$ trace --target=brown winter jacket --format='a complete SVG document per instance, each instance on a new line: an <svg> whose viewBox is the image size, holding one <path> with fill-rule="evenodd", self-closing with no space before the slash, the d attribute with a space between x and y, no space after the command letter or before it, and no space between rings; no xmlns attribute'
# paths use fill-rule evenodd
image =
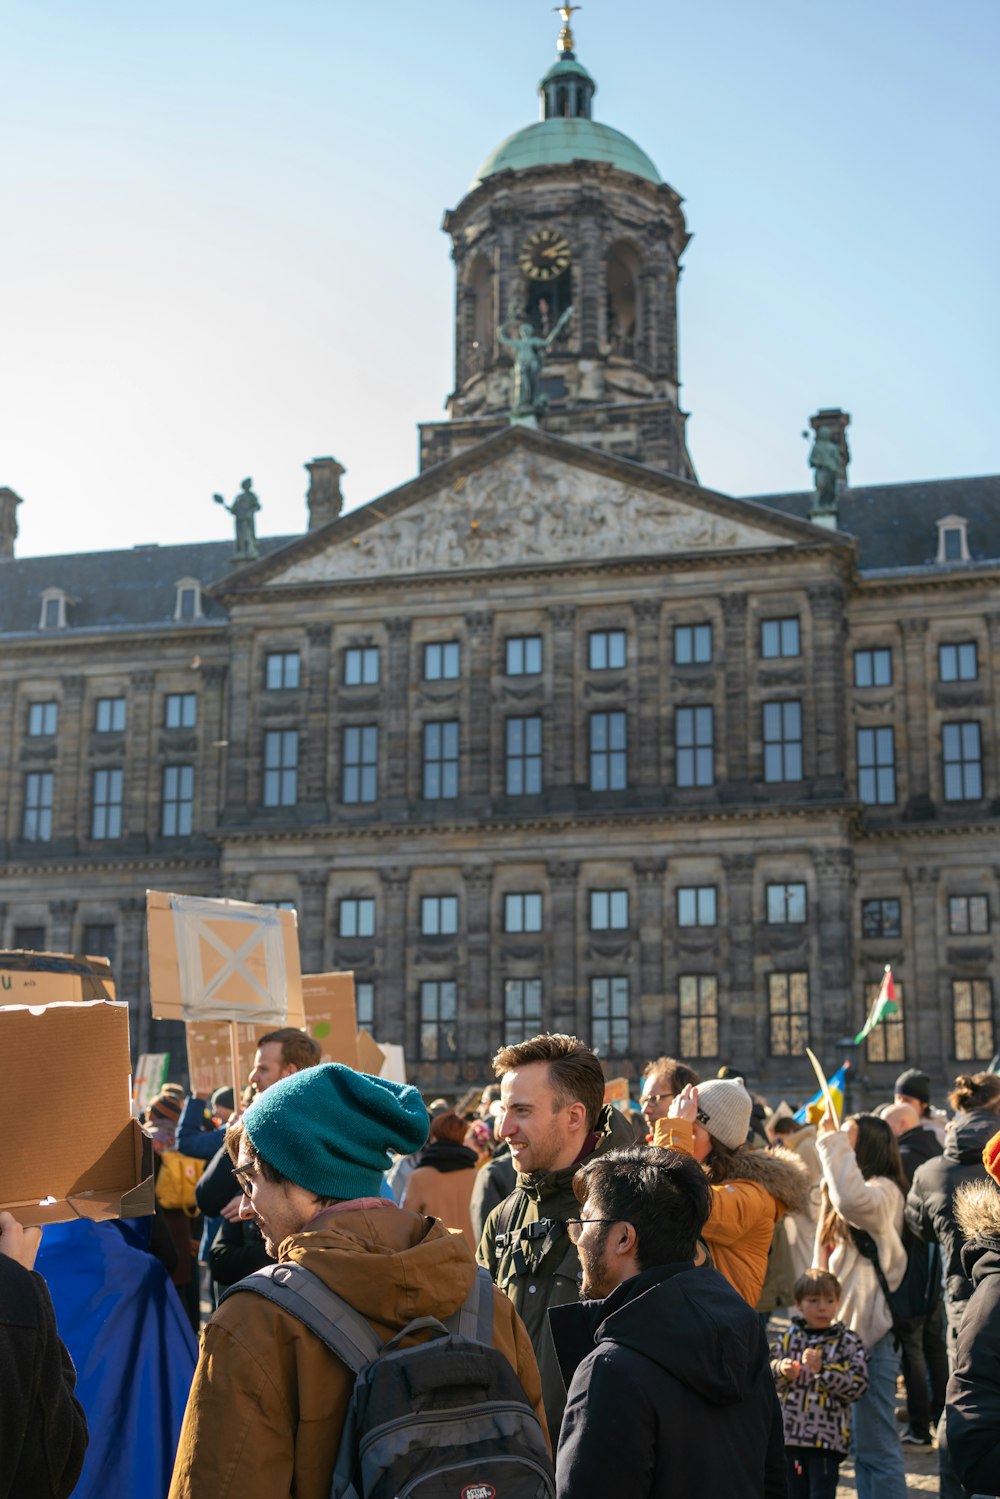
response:
<svg viewBox="0 0 1000 1499"><path fill-rule="evenodd" d="M764 1283L774 1228L787 1212L800 1212L808 1201L809 1173L799 1158L779 1148L768 1150L752 1150L742 1147L737 1175L723 1183L712 1183L713 1208L701 1235L710 1250L714 1266L752 1307L757 1304ZM656 1121L654 1137L655 1145L693 1154L693 1130L690 1122L676 1117Z"/></svg>
<svg viewBox="0 0 1000 1499"><path fill-rule="evenodd" d="M442 1171L428 1164L418 1166L411 1174L407 1182L401 1206L417 1213L440 1220L447 1228L461 1231L473 1252L479 1247L473 1236L470 1211L471 1196L478 1172L475 1165L459 1170Z"/></svg>
<svg viewBox="0 0 1000 1499"><path fill-rule="evenodd" d="M169 1499L326 1499L354 1380L348 1369L294 1317L254 1293L238 1292L226 1298L207 1326L181 1432ZM342 1207L319 1216L310 1228L288 1238L279 1247L279 1260L294 1260L318 1275L370 1322L375 1332L386 1341L417 1316L449 1317L466 1300L476 1272L475 1260L462 1236L388 1203L380 1207ZM505 1296L495 1292L493 1345L509 1359L544 1427L539 1370L525 1329Z"/></svg>

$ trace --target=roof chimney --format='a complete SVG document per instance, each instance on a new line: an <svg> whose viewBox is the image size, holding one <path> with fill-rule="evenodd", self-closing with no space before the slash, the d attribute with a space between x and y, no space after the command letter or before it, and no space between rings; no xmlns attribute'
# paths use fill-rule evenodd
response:
<svg viewBox="0 0 1000 1499"><path fill-rule="evenodd" d="M308 530L316 529L338 519L343 506L343 499L340 488L340 478L347 470L333 457L321 457L305 465L311 477L307 497L309 515Z"/></svg>
<svg viewBox="0 0 1000 1499"><path fill-rule="evenodd" d="M14 545L18 530L16 511L18 505L22 502L19 496L10 488L0 486L0 558L14 558Z"/></svg>

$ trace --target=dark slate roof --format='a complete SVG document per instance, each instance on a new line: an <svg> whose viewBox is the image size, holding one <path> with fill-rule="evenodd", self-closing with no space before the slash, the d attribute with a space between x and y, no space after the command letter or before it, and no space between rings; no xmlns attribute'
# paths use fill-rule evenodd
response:
<svg viewBox="0 0 1000 1499"><path fill-rule="evenodd" d="M229 540L171 546L141 546L128 550L7 559L0 559L0 634L33 634L41 637L98 629L165 627L173 623L178 580L193 577L207 587L233 571L233 541ZM74 602L68 608L66 631L39 629L42 590L50 587L62 589ZM203 620L224 622L227 613L215 600L203 595ZM297 538L259 538L260 556L266 556Z"/></svg>
<svg viewBox="0 0 1000 1499"><path fill-rule="evenodd" d="M966 518L970 558L975 562L1000 560L1000 475L989 476L846 488L839 502L839 530L852 534L859 543L859 566L863 572L909 568L935 567L938 541L937 521L952 514ZM756 502L807 520L815 491L747 496ZM950 569L970 564L942 564Z"/></svg>

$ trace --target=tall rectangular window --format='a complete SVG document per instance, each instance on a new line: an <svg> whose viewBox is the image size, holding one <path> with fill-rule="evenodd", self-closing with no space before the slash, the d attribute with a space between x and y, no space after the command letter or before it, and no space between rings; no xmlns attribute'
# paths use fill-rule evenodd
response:
<svg viewBox="0 0 1000 1499"><path fill-rule="evenodd" d="M297 800L297 785L299 734L297 730L277 730L265 732L264 802L264 807L293 806Z"/></svg>
<svg viewBox="0 0 1000 1499"><path fill-rule="evenodd" d="M298 651L268 652L266 659L265 685L267 690L288 690L300 687L300 657Z"/></svg>
<svg viewBox="0 0 1000 1499"><path fill-rule="evenodd" d="M676 783L678 787L708 786L714 784L714 709L710 706L676 708L675 719Z"/></svg>
<svg viewBox="0 0 1000 1499"><path fill-rule="evenodd" d="M797 700L764 702L763 707L764 772L765 782L795 782L803 779L803 747L801 703Z"/></svg>
<svg viewBox="0 0 1000 1499"><path fill-rule="evenodd" d="M987 1066L995 1054L992 982L988 979L952 980L953 1025L954 1029L954 1056L958 1061L978 1061Z"/></svg>
<svg viewBox="0 0 1000 1499"><path fill-rule="evenodd" d="M939 679L943 682L976 680L978 673L977 646L975 640L956 643L946 643L939 645L938 651L939 661Z"/></svg>
<svg viewBox="0 0 1000 1499"><path fill-rule="evenodd" d="M629 926L629 892L624 889L590 890L590 929L594 931L609 930L627 930Z"/></svg>
<svg viewBox="0 0 1000 1499"><path fill-rule="evenodd" d="M455 935L458 930L458 897L453 895L435 895L421 897L421 934L427 936Z"/></svg>
<svg viewBox="0 0 1000 1499"><path fill-rule="evenodd" d="M538 795L542 789L542 720L540 716L526 717L511 717L506 720L505 790L508 796Z"/></svg>
<svg viewBox="0 0 1000 1499"><path fill-rule="evenodd" d="M375 1027L374 983L369 980L355 980L355 995L356 1017L357 1026L372 1032Z"/></svg>
<svg viewBox="0 0 1000 1499"><path fill-rule="evenodd" d="M807 918L807 898L806 885L802 883L774 883L766 885L766 898L767 920L769 924L803 924Z"/></svg>
<svg viewBox="0 0 1000 1499"><path fill-rule="evenodd" d="M53 772L30 772L24 778L24 802L22 826L22 837L28 841L52 841Z"/></svg>
<svg viewBox="0 0 1000 1499"><path fill-rule="evenodd" d="M677 891L677 926L682 927L715 926L717 922L717 892L715 886L679 887Z"/></svg>
<svg viewBox="0 0 1000 1499"><path fill-rule="evenodd" d="M711 663L713 656L713 637L711 623L677 626L674 630L674 661L675 665L706 664Z"/></svg>
<svg viewBox="0 0 1000 1499"><path fill-rule="evenodd" d="M186 764L165 766L163 772L161 829L163 837L176 837L191 836L193 825L194 787L194 765Z"/></svg>
<svg viewBox="0 0 1000 1499"><path fill-rule="evenodd" d="M345 804L376 802L378 793L378 741L379 731L377 725L345 726L342 735L342 799Z"/></svg>
<svg viewBox="0 0 1000 1499"><path fill-rule="evenodd" d="M954 935L974 935L984 934L989 931L989 910L988 897L984 895L957 895L949 897L949 932Z"/></svg>
<svg viewBox="0 0 1000 1499"><path fill-rule="evenodd" d="M894 730L891 726L873 728L859 728L856 733L859 799L866 804L894 805L896 798Z"/></svg>
<svg viewBox="0 0 1000 1499"><path fill-rule="evenodd" d="M455 799L459 793L459 724L457 720L426 722L423 727L423 794L425 799Z"/></svg>
<svg viewBox="0 0 1000 1499"><path fill-rule="evenodd" d="M343 685L348 686L378 684L380 675L379 647L353 647L345 649L343 656Z"/></svg>
<svg viewBox="0 0 1000 1499"><path fill-rule="evenodd" d="M592 791L622 790L627 788L627 714L623 711L592 713L589 720L590 753L589 784Z"/></svg>
<svg viewBox="0 0 1000 1499"><path fill-rule="evenodd" d="M539 978L507 979L504 984L504 1045L515 1045L540 1033L542 1021L542 984Z"/></svg>
<svg viewBox="0 0 1000 1499"><path fill-rule="evenodd" d="M630 1035L630 984L627 976L592 977L590 983L591 1029L591 1045L602 1056L623 1056L628 1052Z"/></svg>
<svg viewBox="0 0 1000 1499"><path fill-rule="evenodd" d="M40 736L50 736L56 734L58 722L58 703L53 701L31 703L29 707L28 722L28 735L33 737Z"/></svg>
<svg viewBox="0 0 1000 1499"><path fill-rule="evenodd" d="M861 901L862 937L867 939L896 938L901 937L901 904L898 898L874 898Z"/></svg>
<svg viewBox="0 0 1000 1499"><path fill-rule="evenodd" d="M509 637L506 642L505 659L505 670L507 675L536 675L542 673L542 637L537 635L530 636Z"/></svg>
<svg viewBox="0 0 1000 1499"><path fill-rule="evenodd" d="M624 630L592 631L589 636L588 662L590 670L607 670L625 668L627 661L627 636Z"/></svg>
<svg viewBox="0 0 1000 1499"><path fill-rule="evenodd" d="M765 619L761 621L760 650L762 658L767 659L786 657L796 657L800 655L800 639L799 618L789 617Z"/></svg>
<svg viewBox="0 0 1000 1499"><path fill-rule="evenodd" d="M679 989L680 1053L686 1057L715 1057L719 1052L718 980L715 975L679 975Z"/></svg>
<svg viewBox="0 0 1000 1499"><path fill-rule="evenodd" d="M903 983L894 979L895 1002L897 1007L896 1013L884 1017L866 1039L866 1056L869 1063L900 1063L906 1060ZM879 993L879 982L865 985L866 1017Z"/></svg>
<svg viewBox="0 0 1000 1499"><path fill-rule="evenodd" d="M942 724L942 738L944 797L946 801L975 800L982 797L982 761L980 727L978 721L968 721Z"/></svg>
<svg viewBox="0 0 1000 1499"><path fill-rule="evenodd" d="M83 930L83 951L85 956L104 957L113 965L116 953L116 929L114 923L85 923Z"/></svg>
<svg viewBox="0 0 1000 1499"><path fill-rule="evenodd" d="M892 652L890 648L868 648L854 651L854 687L861 688L892 685Z"/></svg>
<svg viewBox="0 0 1000 1499"><path fill-rule="evenodd" d="M97 699L95 705L95 731L99 733L124 732L126 725L126 700L124 696Z"/></svg>
<svg viewBox="0 0 1000 1499"><path fill-rule="evenodd" d="M424 647L424 679L429 681L438 680L457 679L460 675L460 643L456 641L426 643Z"/></svg>
<svg viewBox="0 0 1000 1499"><path fill-rule="evenodd" d="M343 938L372 937L375 932L375 901L373 897L342 898L339 903L339 936Z"/></svg>
<svg viewBox="0 0 1000 1499"><path fill-rule="evenodd" d="M122 828L123 771L119 768L94 770L92 782L92 803L91 838L100 840L120 838Z"/></svg>
<svg viewBox="0 0 1000 1499"><path fill-rule="evenodd" d="M166 694L164 726L168 729L189 728L195 727L197 719L197 695L193 693Z"/></svg>
<svg viewBox="0 0 1000 1499"><path fill-rule="evenodd" d="M809 1042L809 986L807 972L775 972L768 975L768 997L770 1040L770 1053L774 1056L800 1056Z"/></svg>
<svg viewBox="0 0 1000 1499"><path fill-rule="evenodd" d="M540 932L543 928L543 911L542 896L540 892L516 892L506 894L504 898L504 930L508 933Z"/></svg>
<svg viewBox="0 0 1000 1499"><path fill-rule="evenodd" d="M420 1030L419 1035L419 1053L421 1060L430 1061L446 1060L457 1053L457 986L453 980L431 980L421 982L419 993Z"/></svg>

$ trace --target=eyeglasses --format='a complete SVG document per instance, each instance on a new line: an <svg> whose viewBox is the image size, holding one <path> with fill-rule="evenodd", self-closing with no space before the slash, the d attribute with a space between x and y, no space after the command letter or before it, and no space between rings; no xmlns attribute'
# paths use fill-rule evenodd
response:
<svg viewBox="0 0 1000 1499"><path fill-rule="evenodd" d="M600 1218L573 1218L562 1220L572 1244L578 1243L586 1226L590 1224L611 1224L624 1220L612 1220Z"/></svg>
<svg viewBox="0 0 1000 1499"><path fill-rule="evenodd" d="M647 1105L673 1101L675 1093L669 1093L654 1094L648 1095L640 1100L641 1107L645 1108Z"/></svg>

